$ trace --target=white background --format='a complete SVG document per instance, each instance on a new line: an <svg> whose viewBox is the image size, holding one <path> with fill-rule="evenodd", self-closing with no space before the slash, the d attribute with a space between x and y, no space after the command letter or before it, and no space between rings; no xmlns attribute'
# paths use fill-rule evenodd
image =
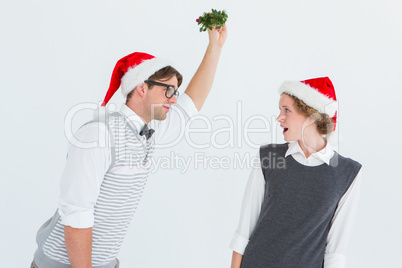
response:
<svg viewBox="0 0 402 268"><path fill-rule="evenodd" d="M1 114L0 253L1 267L29 267L35 248L35 234L40 225L54 214L57 204L59 179L63 168L67 146L64 130L64 117L74 105L85 102L96 103L104 98L115 62L120 58L134 51L142 51L174 60L184 76L183 91L201 60L207 44L207 33L199 33L195 18L212 8L227 10L229 34L221 59L213 89L202 111L211 121L211 133L196 134L194 140L199 143L209 141L213 132L229 126L224 120L213 120L215 115L231 116L236 127L234 137L235 143L232 147L196 149L184 140L178 146L158 152L159 156L173 154L194 158L196 153L204 154L204 158L213 156L234 158L235 153L254 156L256 151L237 130L242 131L246 120L254 115L265 116L273 125L272 116L277 115L279 97L276 90L284 80L299 80L328 75L334 83L339 101L339 152L362 163L365 169L360 208L348 252L348 267L398 267L402 261L402 210L401 178L400 173L401 132L402 18L400 1L359 1L355 0L341 1L219 1L215 0L127 1L3 1L0 5L1 40L0 61ZM180 169L161 169L150 177L147 187L119 256L123 267L229 267L231 252L228 246L237 224L243 192L248 174L248 168L220 168L196 166L193 160L191 167L183 174ZM274 137L272 133L250 134L250 140L259 145L270 142ZM89 118L89 111L75 116L74 128ZM119 94L110 101L118 105L123 101ZM230 136L224 133L216 139L221 143ZM253 127L263 127L262 122L255 121ZM279 130L277 142L282 142Z"/></svg>

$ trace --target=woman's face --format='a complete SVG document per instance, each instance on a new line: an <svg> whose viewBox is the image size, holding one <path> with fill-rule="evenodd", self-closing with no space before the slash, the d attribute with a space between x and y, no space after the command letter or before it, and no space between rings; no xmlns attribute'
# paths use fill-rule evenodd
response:
<svg viewBox="0 0 402 268"><path fill-rule="evenodd" d="M311 125L310 119L306 116L302 114L298 111L294 105L294 100L289 96L285 94L282 94L279 101L279 105L280 113L277 119L283 129L283 133L285 141L290 141L303 140L303 130L306 126Z"/></svg>

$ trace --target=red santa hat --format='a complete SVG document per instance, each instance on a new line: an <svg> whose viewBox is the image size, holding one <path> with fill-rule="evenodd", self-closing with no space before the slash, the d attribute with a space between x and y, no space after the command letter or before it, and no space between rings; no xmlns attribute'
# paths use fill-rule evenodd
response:
<svg viewBox="0 0 402 268"><path fill-rule="evenodd" d="M121 91L124 97L125 97L138 85L142 83L159 70L167 66L172 66L171 62L165 59L159 58L149 54L140 52L135 52L122 58L117 62L112 74L109 88L107 92L104 100L101 106L105 106L117 90L121 87Z"/></svg>
<svg viewBox="0 0 402 268"><path fill-rule="evenodd" d="M334 123L334 131L336 126L337 110L338 106L334 87L331 81L328 77L323 77L300 81L285 81L279 89L279 94L286 93L292 95L298 98L311 107L322 113L328 114Z"/></svg>

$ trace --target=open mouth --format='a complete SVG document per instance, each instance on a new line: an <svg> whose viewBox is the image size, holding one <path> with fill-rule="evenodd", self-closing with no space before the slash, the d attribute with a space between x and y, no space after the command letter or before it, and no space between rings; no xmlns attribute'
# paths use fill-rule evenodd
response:
<svg viewBox="0 0 402 268"><path fill-rule="evenodd" d="M283 133L284 135L288 130L288 128L284 128Z"/></svg>

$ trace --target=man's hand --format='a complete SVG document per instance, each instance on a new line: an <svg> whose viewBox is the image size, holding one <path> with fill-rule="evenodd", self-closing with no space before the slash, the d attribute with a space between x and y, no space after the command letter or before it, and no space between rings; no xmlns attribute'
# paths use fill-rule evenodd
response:
<svg viewBox="0 0 402 268"><path fill-rule="evenodd" d="M222 48L226 40L227 36L227 29L226 24L225 26L219 29L215 29L211 30L208 29L209 41L211 45L216 45Z"/></svg>

